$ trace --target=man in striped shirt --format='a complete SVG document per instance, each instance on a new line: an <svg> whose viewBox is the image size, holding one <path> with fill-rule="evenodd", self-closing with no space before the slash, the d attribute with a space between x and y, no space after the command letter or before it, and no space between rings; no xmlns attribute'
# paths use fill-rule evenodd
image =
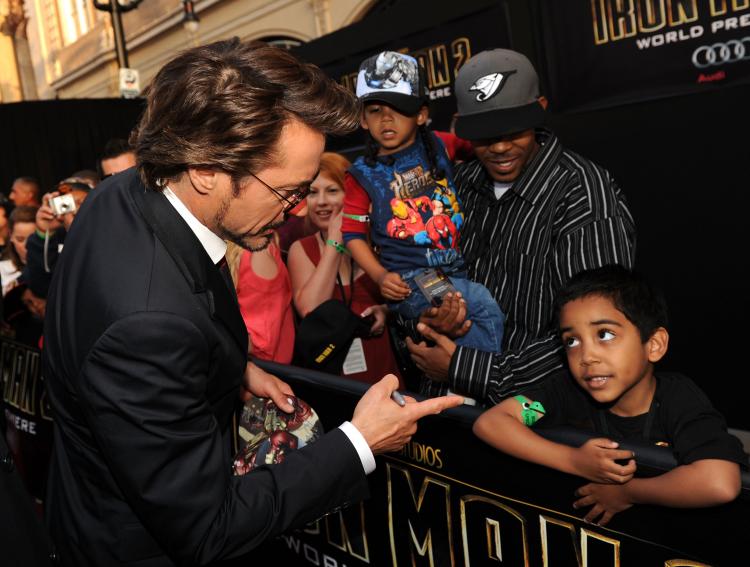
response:
<svg viewBox="0 0 750 567"><path fill-rule="evenodd" d="M564 367L564 353L552 320L554 295L569 278L580 271L609 264L620 264L631 269L635 250L635 226L622 192L606 170L582 157L563 148L552 132L538 127L543 122L546 99L539 94L537 74L527 57L513 51L498 49L477 54L458 73L455 88L458 104L457 135L472 141L477 159L457 167L455 185L466 214L460 245L467 261L469 278L487 287L507 316L502 353L495 354L457 346L449 338L424 325L418 326L423 335L437 344L433 347L406 340L415 364L434 380L425 380L422 393L434 396L448 388L491 405ZM437 317L422 319L437 329L460 336L463 310L450 309L452 302L447 302Z"/></svg>

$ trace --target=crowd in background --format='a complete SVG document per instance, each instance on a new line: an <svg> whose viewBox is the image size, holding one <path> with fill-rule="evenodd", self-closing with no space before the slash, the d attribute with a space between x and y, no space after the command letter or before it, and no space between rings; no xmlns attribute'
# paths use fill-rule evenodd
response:
<svg viewBox="0 0 750 567"><path fill-rule="evenodd" d="M33 347L42 347L42 332L48 289L57 259L64 246L65 236L74 222L76 214L88 195L102 180L135 164L135 156L124 139L112 139L106 143L97 165L97 171L88 169L76 171L45 191L35 177L28 175L17 177L10 188L9 194L0 207L0 274L3 296L0 327L2 336Z"/></svg>

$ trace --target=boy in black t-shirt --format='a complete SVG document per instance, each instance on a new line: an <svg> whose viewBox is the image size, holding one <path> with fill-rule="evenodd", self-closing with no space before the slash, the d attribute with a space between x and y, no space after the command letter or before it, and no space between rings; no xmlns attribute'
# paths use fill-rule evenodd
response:
<svg viewBox="0 0 750 567"><path fill-rule="evenodd" d="M747 467L748 460L738 440L727 432L723 417L715 410L701 390L689 379L678 374L654 373L654 365L667 352L666 308L663 298L640 277L619 266L607 266L575 275L559 293L557 302L560 331L572 377L567 373L556 375L513 398L507 399L483 414L474 424L474 432L487 443L513 456L589 479L590 483L578 489L574 508L591 507L584 520L606 525L613 515L639 502L686 508L718 505L735 499L741 490L740 465ZM631 451L619 449L618 441L632 440L670 446L679 465L667 473L651 478L633 478L637 467ZM569 425L595 431L603 437L591 439L578 448L546 440L529 428L539 420L543 425Z"/></svg>

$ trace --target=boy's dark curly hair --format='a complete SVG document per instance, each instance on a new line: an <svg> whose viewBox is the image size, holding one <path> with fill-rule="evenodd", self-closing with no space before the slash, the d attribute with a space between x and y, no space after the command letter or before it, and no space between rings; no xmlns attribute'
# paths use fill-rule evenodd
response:
<svg viewBox="0 0 750 567"><path fill-rule="evenodd" d="M638 328L642 341L646 342L659 327L667 327L668 322L666 302L662 293L649 284L641 275L619 265L609 265L581 272L572 277L559 291L556 298L556 312L558 317L563 306L572 301L594 295L610 299L617 309L624 314L626 318Z"/></svg>

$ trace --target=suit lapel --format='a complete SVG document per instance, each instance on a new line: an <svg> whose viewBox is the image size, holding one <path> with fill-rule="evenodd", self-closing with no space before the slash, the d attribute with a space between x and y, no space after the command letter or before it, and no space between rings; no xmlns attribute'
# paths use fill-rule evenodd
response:
<svg viewBox="0 0 750 567"><path fill-rule="evenodd" d="M138 182L139 190L132 192L136 204L147 222L173 259L196 294L205 294L212 318L219 319L228 329L243 352L247 351L247 330L240 314L236 296L228 287L218 268L214 265L198 239L175 209L161 192L149 189L143 190L143 186Z"/></svg>

